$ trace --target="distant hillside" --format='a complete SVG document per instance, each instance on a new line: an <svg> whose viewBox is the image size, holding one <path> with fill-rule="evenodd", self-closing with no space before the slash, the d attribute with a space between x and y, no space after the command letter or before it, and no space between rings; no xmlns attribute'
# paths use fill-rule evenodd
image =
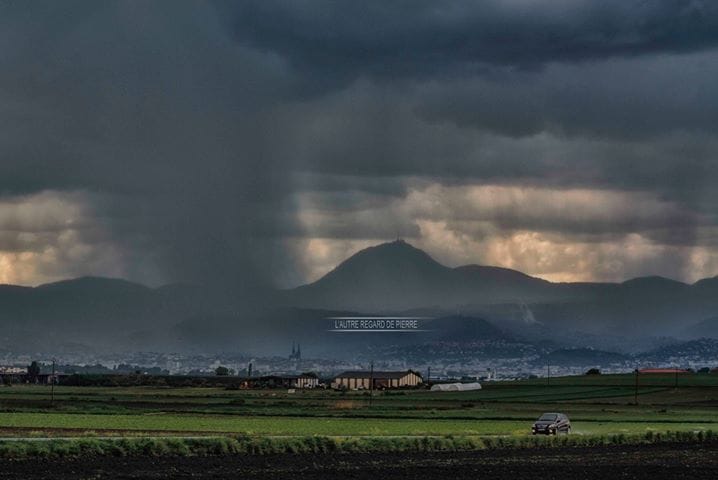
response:
<svg viewBox="0 0 718 480"><path fill-rule="evenodd" d="M97 349L104 351L122 351L139 349L156 350L178 348L175 338L167 334L173 326L187 318L198 315L231 312L238 316L254 304L234 292L224 292L196 286L170 286L154 289L124 280L96 277L82 277L38 286L34 288L0 285L0 347L6 350L38 352L79 351ZM218 326L218 332L225 329Z"/></svg>
<svg viewBox="0 0 718 480"><path fill-rule="evenodd" d="M395 332L369 333L340 333L331 331L333 323L332 316L356 316L358 312L314 309L279 308L267 310L252 327L252 335L246 335L247 327L236 317L205 315L190 318L173 328L170 333L184 344L195 344L224 349L237 348L255 352L259 350L285 353L287 346L294 342L307 346L309 351L349 359L358 352L390 345L395 347L428 343L442 343L466 344L474 342L505 341L515 341L512 335L479 318L456 315L423 320L420 324L420 331L408 333Z"/></svg>
<svg viewBox="0 0 718 480"><path fill-rule="evenodd" d="M423 327L431 331L421 337L422 340L428 340L471 343L469 342L492 340L516 340L511 334L498 328L484 319L458 315L438 318L424 323Z"/></svg>
<svg viewBox="0 0 718 480"><path fill-rule="evenodd" d="M686 367L688 361L705 361L710 360L718 362L718 340L714 339L703 338L686 342L682 342L662 347L642 354L637 356L638 359L648 361L668 362L680 367Z"/></svg>
<svg viewBox="0 0 718 480"><path fill-rule="evenodd" d="M558 349L542 356L537 360L536 364L540 365L571 366L604 366L628 361L631 357L623 354L613 352L584 348L570 348L568 349Z"/></svg>
<svg viewBox="0 0 718 480"><path fill-rule="evenodd" d="M713 316L715 317L708 318L686 328L683 332L683 336L690 338L711 338L718 339L718 316Z"/></svg>

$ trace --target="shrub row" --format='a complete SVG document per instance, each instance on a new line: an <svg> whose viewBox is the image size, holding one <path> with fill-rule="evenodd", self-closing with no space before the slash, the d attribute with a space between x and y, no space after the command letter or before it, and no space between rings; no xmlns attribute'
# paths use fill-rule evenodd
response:
<svg viewBox="0 0 718 480"><path fill-rule="evenodd" d="M320 436L302 437L219 437L197 438L140 438L98 439L94 438L0 441L0 458L103 456L208 456L242 454L256 455L289 453L302 454L331 453L416 452L546 448L559 447L582 447L616 445L631 445L665 443L718 443L718 434L711 431L670 431L666 432L650 432L640 435L619 434L615 435L602 435L543 437L526 436L488 437L453 436L437 437L325 437Z"/></svg>

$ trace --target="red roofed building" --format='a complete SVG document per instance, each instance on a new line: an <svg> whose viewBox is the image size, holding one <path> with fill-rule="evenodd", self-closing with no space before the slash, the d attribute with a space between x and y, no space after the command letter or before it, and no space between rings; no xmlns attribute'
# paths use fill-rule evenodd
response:
<svg viewBox="0 0 718 480"><path fill-rule="evenodd" d="M689 373L689 371L685 369L671 368L645 368L643 369L639 369L637 373L644 374L676 374Z"/></svg>

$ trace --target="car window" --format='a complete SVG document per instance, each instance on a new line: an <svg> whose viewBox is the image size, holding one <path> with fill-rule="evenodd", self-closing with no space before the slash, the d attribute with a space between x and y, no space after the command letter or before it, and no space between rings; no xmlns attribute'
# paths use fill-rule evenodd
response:
<svg viewBox="0 0 718 480"><path fill-rule="evenodd" d="M538 419L541 421L553 421L557 419L557 415L555 414L544 414Z"/></svg>

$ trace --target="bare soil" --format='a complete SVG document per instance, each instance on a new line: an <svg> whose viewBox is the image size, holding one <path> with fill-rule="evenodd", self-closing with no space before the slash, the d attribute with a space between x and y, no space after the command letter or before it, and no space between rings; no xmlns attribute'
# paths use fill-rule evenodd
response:
<svg viewBox="0 0 718 480"><path fill-rule="evenodd" d="M38 480L43 479L280 479L386 479L456 480L471 479L516 480L525 478L614 479L718 479L718 445L695 445L663 444L661 445L619 446L464 452L351 454L293 455L244 455L201 457L98 457L67 459L4 460L0 469L0 479Z"/></svg>

